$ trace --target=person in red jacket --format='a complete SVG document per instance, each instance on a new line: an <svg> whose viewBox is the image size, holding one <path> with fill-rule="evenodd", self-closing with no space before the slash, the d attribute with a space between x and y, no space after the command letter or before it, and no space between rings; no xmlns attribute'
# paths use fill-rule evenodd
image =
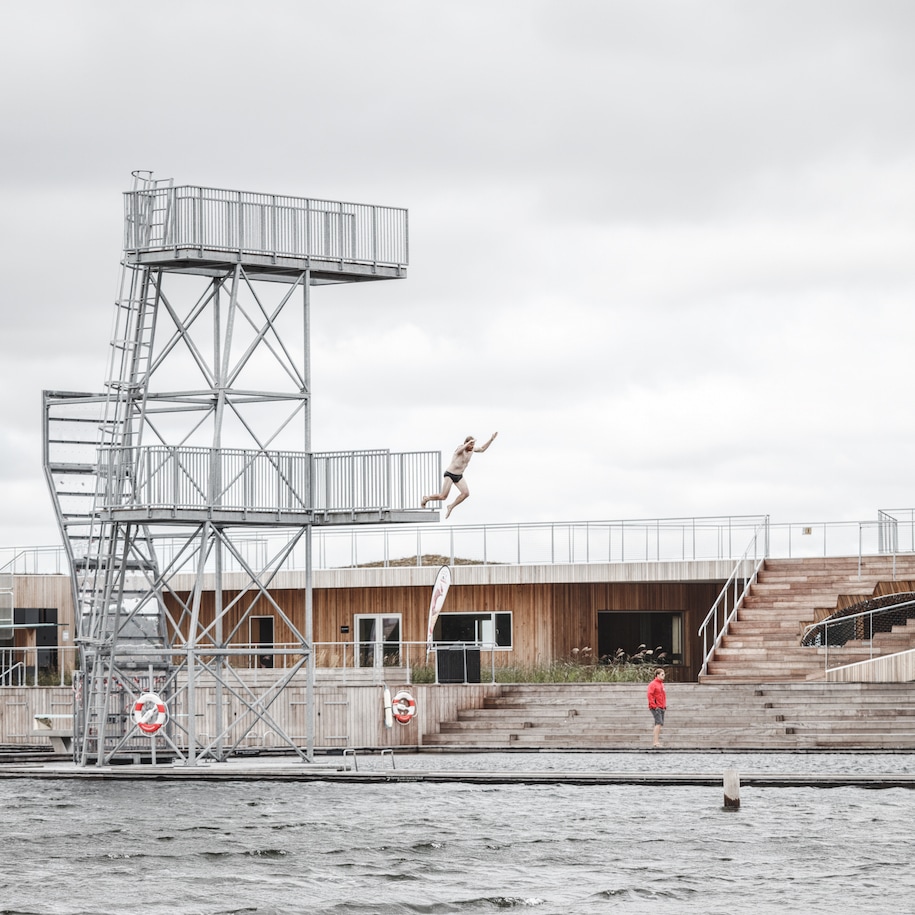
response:
<svg viewBox="0 0 915 915"><path fill-rule="evenodd" d="M648 707L652 714L654 722L653 733L653 747L657 748L661 747L660 740L661 729L663 725L666 708L666 694L664 683L666 675L663 668L656 668L655 677L650 683L647 691Z"/></svg>

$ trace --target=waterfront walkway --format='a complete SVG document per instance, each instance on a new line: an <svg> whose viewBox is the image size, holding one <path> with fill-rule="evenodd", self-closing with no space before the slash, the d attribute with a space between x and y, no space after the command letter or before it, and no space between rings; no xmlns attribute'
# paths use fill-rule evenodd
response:
<svg viewBox="0 0 915 915"><path fill-rule="evenodd" d="M324 757L312 764L291 758L265 758L233 759L222 763L208 762L192 766L180 764L96 766L80 767L66 760L0 764L0 779L24 779L97 781L225 782L250 781L341 782L356 784L389 783L461 783L483 785L569 785L722 786L726 769L733 769L733 765L722 765L722 754L705 754L708 764L702 771L679 771L677 752L662 750L629 755L628 764L633 764L633 756L646 757L645 766L628 771L621 765L618 772L595 768L540 769L525 767L524 754L500 754L499 764L488 768L447 768L448 760L438 753L424 766L424 754L409 754L402 762L367 754L353 763L352 758ZM889 769L884 752L869 761L868 754L856 754L856 772L805 771L801 772L738 771L740 784L751 787L866 788L915 788L915 771L866 771L874 761ZM507 758L518 764L503 769ZM796 754L781 754L787 762ZM658 758L667 756L667 764ZM690 764L696 765L691 753ZM912 754L899 754L909 759Z"/></svg>

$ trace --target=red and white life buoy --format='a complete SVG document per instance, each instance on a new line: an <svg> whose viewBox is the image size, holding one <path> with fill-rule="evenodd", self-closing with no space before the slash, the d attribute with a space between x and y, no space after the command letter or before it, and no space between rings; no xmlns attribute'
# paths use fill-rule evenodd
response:
<svg viewBox="0 0 915 915"><path fill-rule="evenodd" d="M135 723L140 730L149 734L155 734L167 720L167 709L164 702L155 693L143 693L137 698L133 712L133 716Z"/></svg>
<svg viewBox="0 0 915 915"><path fill-rule="evenodd" d="M408 724L412 719L416 712L416 704L415 700L411 694L405 691L401 691L394 696L392 702L393 717L401 724Z"/></svg>

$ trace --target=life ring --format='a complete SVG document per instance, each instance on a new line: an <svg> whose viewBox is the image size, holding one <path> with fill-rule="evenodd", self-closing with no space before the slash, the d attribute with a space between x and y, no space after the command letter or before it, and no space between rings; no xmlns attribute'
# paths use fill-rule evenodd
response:
<svg viewBox="0 0 915 915"><path fill-rule="evenodd" d="M401 691L394 696L392 702L393 716L400 724L408 724L412 719L416 712L416 704L415 700L411 694L405 691Z"/></svg>
<svg viewBox="0 0 915 915"><path fill-rule="evenodd" d="M138 728L145 733L152 734L156 733L167 720L167 709L160 697L153 693L143 693L138 698L134 706L133 717Z"/></svg>

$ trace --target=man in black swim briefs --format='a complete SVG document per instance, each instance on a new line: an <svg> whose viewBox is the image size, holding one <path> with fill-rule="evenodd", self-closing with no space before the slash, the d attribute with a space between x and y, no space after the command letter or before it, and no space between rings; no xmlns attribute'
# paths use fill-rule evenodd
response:
<svg viewBox="0 0 915 915"><path fill-rule="evenodd" d="M422 508L430 501L442 501L446 499L453 483L458 490L458 494L447 508L445 519L449 517L454 508L469 497L469 489L463 478L463 474L474 452L483 452L487 450L499 433L495 432L486 443L478 447L474 436L467 436L463 444L456 449L451 462L444 473L444 484L441 492L423 497L421 501Z"/></svg>

